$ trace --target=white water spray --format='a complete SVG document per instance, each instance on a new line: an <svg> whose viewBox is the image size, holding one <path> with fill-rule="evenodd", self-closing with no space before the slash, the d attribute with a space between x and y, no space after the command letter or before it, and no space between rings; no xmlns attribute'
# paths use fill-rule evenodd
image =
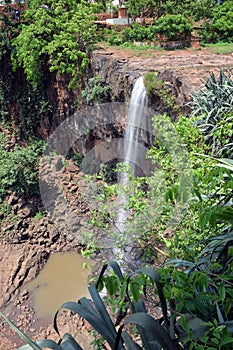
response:
<svg viewBox="0 0 233 350"><path fill-rule="evenodd" d="M143 129L145 109L147 105L148 101L144 84L143 77L139 77L136 81L133 88L130 101L126 124L123 147L123 158L124 164L129 165L131 171L133 175L136 175L137 167L140 163L138 160L140 156L140 134ZM118 198L118 211L116 219L115 224L120 234L123 235L125 231L125 226L128 216L128 212L125 208L127 202L127 198L124 190L120 194ZM122 186L129 186L128 174L124 172L121 172L119 181ZM114 251L115 254L122 255L119 248L115 248Z"/></svg>
<svg viewBox="0 0 233 350"><path fill-rule="evenodd" d="M126 125L124 140L124 161L126 164L130 164L131 171L133 175L135 175L136 165L138 164L139 150L140 127L142 127L145 110L145 107L147 107L148 100L147 98L146 91L143 80L143 77L139 77L136 82L133 88L131 96L128 114L127 118Z"/></svg>

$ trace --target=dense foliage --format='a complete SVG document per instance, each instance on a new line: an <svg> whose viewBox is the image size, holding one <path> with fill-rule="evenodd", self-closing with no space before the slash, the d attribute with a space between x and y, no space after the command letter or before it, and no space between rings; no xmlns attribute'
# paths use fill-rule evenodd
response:
<svg viewBox="0 0 233 350"><path fill-rule="evenodd" d="M44 66L48 65L50 72L54 71L60 73L67 73L71 75L72 79L71 84L80 79L83 71L89 61L89 53L93 45L94 40L95 26L93 22L95 17L89 4L85 1L80 2L60 0L61 1L42 1L35 0L29 2L29 7L24 14L24 22L20 33L13 41L13 45L15 49L12 54L13 65L15 68L19 67L23 68L28 79L36 86L41 79L43 72Z"/></svg>
<svg viewBox="0 0 233 350"><path fill-rule="evenodd" d="M227 0L220 4L211 0L197 1L167 1L148 0L146 1L127 1L128 13L134 19L140 17L140 24L134 22L132 26L126 27L121 31L112 29L103 33L103 40L115 45L120 45L124 43L135 41L140 41L149 42L153 44L159 44L158 38L158 34L166 36L170 40L188 38L193 30L193 25L204 28L198 34L203 43L222 41L232 41L232 0ZM145 23L145 18L150 18L150 25Z"/></svg>
<svg viewBox="0 0 233 350"><path fill-rule="evenodd" d="M107 98L110 99L110 95L111 87L103 81L102 81L100 76L98 75L96 76L88 79L86 88L82 90L81 94L84 99L85 99L87 105L94 105L99 104L106 100Z"/></svg>
<svg viewBox="0 0 233 350"><path fill-rule="evenodd" d="M0 133L0 149L1 153L0 164L0 202L3 200L9 190L14 191L19 195L23 195L27 198L34 194L39 192L38 175L38 171L37 167L38 165L39 157L42 153L44 148L44 142L36 140L30 142L27 146L21 147L17 145L12 149L6 150L6 138L3 133Z"/></svg>
<svg viewBox="0 0 233 350"><path fill-rule="evenodd" d="M206 23L205 29L204 36L205 34L207 40L214 42L221 41L232 41L233 33L233 1L231 0L226 0L228 1L224 1L220 6L220 4L214 7L213 12L210 23Z"/></svg>
<svg viewBox="0 0 233 350"><path fill-rule="evenodd" d="M155 27L155 31L157 34L164 35L170 40L172 40L180 35L184 35L184 37L188 37L190 35L193 28L191 24L188 19L181 15L170 15L168 14L164 16L159 18L156 22Z"/></svg>
<svg viewBox="0 0 233 350"><path fill-rule="evenodd" d="M195 20L199 20L201 19L210 17L213 6L213 2L211 0L197 1L179 1L181 0L175 1L172 0L166 1L150 0L130 1L130 0L126 2L126 4L130 15L134 17L153 17L158 18L163 16L167 14L171 15L176 14L182 14L187 17L191 17Z"/></svg>
<svg viewBox="0 0 233 350"><path fill-rule="evenodd" d="M196 124L205 136L206 142L209 144L212 151L212 155L217 156L221 156L232 157L233 153L232 136L233 138L232 121L233 95L233 81L230 75L222 71L217 79L213 73L212 73L205 83L204 87L196 91L192 96L192 101L191 106L194 113L191 114L201 116L197 119Z"/></svg>
<svg viewBox="0 0 233 350"><path fill-rule="evenodd" d="M115 45L119 45L124 43L131 42L135 41L140 42L148 41L152 43L158 43L162 35L165 39L174 40L189 38L189 37L193 28L189 20L181 15L165 15L157 20L155 24L148 26L144 26L135 22L129 27L127 26L120 31L120 33L116 32L113 30L105 30L104 35L104 40L108 41L111 44Z"/></svg>

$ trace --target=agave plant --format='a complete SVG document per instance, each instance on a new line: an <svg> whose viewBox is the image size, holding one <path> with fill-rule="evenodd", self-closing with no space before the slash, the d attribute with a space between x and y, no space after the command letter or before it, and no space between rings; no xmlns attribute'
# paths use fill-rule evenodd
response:
<svg viewBox="0 0 233 350"><path fill-rule="evenodd" d="M233 81L230 75L228 75L222 70L217 80L213 72L208 78L204 86L204 87L191 94L192 102L189 104L192 110L192 115L198 116L198 120L196 124L204 134L208 143L212 147L214 156L225 156L223 155L231 156L233 148L232 137L233 137L232 130L232 121L233 99ZM223 144L221 139L228 138L229 135L229 141ZM226 128L225 135L221 135L223 128Z"/></svg>
<svg viewBox="0 0 233 350"><path fill-rule="evenodd" d="M197 91L191 95L192 99L191 107L193 111L192 115L203 115L203 121L205 121L202 127L203 131L207 130L221 120L222 115L227 114L232 111L233 103L233 81L230 76L226 74L222 69L217 80L214 73L213 73L208 77L204 87Z"/></svg>
<svg viewBox="0 0 233 350"><path fill-rule="evenodd" d="M54 317L54 328L60 337L59 343L49 340L33 341L29 338L21 331L0 311L0 314L4 319L21 337L27 344L19 348L19 350L32 350L30 349L40 350L46 347L55 350L83 350L76 340L70 334L60 335L58 328L57 321L60 309L67 309L77 314L89 322L94 329L107 341L112 350L121 350L125 349L138 350L142 349L151 350L157 350L161 349L168 350L179 350L180 348L176 342L169 334L166 328L163 327L158 320L147 314L144 304L140 301L136 303L129 300L131 306L132 314L126 318L117 331L95 285L93 285L88 288L93 301L91 301L86 298L82 298L77 302L68 302L63 304ZM131 335L123 330L126 324L133 324L137 326L143 344L143 348L132 339ZM124 278L120 268L117 262L113 261L104 265L97 283L98 286L108 265L112 267L119 280L122 281ZM153 279L157 285L162 297L161 287L158 280L158 273L152 269L142 269L141 272L145 273ZM163 298L163 304L164 312L167 313L166 304ZM126 298L130 298L129 294L126 290ZM166 319L166 327L169 327L168 319Z"/></svg>
<svg viewBox="0 0 233 350"><path fill-rule="evenodd" d="M169 265L180 267L172 272L166 268L160 269L145 267L138 270L138 274L145 276L145 281L149 280L150 289L154 285L153 290L157 293L161 308L161 319L156 319L147 313L145 305L142 300L135 301L129 293L131 276L124 277L118 264L113 261L105 264L96 284L88 287L93 301L83 298L77 302L68 302L62 305L61 309L66 309L78 314L91 324L91 325L109 345L112 350L121 350L125 349L134 350L174 350L204 348L202 344L208 344L214 339L216 347L212 346L211 349L228 349L233 343L232 299L225 295L233 292L233 278L227 279L229 273L226 268L233 267L232 258L229 254L229 247L233 246L233 240L230 236L225 238L224 242L219 240L221 248L210 241L196 264L177 260L170 261ZM96 288L101 282L108 265L112 267L119 281L126 287L125 295L132 313L123 319L119 328L115 326ZM59 310L54 317L54 327L60 338L58 343L51 340L45 340L33 342L24 334L9 320L2 313L0 314L28 344L18 350L34 349L39 350L45 347L56 350L83 350L77 341L71 334L60 336L57 323L59 315ZM141 342L136 341L125 327L130 324L136 326ZM214 260L218 262L217 268L213 269L207 268ZM185 270L181 271L180 266L185 266ZM207 267L205 271L203 266Z"/></svg>

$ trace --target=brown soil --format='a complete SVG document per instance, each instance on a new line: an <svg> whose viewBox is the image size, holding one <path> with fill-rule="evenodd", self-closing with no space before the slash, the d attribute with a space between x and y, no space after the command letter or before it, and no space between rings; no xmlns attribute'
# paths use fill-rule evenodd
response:
<svg viewBox="0 0 233 350"><path fill-rule="evenodd" d="M208 56L211 62L213 57L213 56L217 55L221 58L225 54L216 54L213 49L207 47L203 47L198 45L196 48L192 47L187 48L183 49L172 50L166 49L155 49L151 48L151 49L147 48L146 50L141 50L139 45L139 50L135 49L127 48L122 48L115 46L108 47L101 45L96 52L102 53L106 55L110 55L115 58L123 58L128 59L133 61L136 60L136 61L140 59L140 57L146 58L150 58L163 57L163 58L170 57L174 57L175 59L180 58L186 58L190 59L191 57L195 57ZM233 56L233 52L226 55Z"/></svg>

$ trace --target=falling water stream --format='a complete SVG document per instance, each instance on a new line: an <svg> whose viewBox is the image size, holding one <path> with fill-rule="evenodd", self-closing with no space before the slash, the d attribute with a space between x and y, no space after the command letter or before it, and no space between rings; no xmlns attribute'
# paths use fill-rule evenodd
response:
<svg viewBox="0 0 233 350"><path fill-rule="evenodd" d="M136 165L138 164L139 148L140 128L143 124L143 120L145 111L145 107L147 107L148 101L146 91L143 80L143 77L139 77L136 81L132 91L129 108L126 124L125 134L124 139L124 161L126 164L130 164L131 171L133 175L135 175Z"/></svg>
<svg viewBox="0 0 233 350"><path fill-rule="evenodd" d="M143 129L145 114L145 110L147 106L148 102L146 91L143 80L143 77L139 77L136 81L133 88L130 101L126 124L123 147L123 158L124 164L129 166L131 171L132 175L136 175L138 167L140 168L140 161L139 161L141 146L140 142L141 132L144 128ZM120 234L120 236L124 235L126 222L129 214L125 207L127 203L127 197L124 190L119 194L118 201L118 211L117 216L115 221L115 225ZM123 188L126 186L129 186L129 181L128 174L124 171L119 174L119 181ZM124 251L120 248L114 248L113 251L118 260L124 260Z"/></svg>

